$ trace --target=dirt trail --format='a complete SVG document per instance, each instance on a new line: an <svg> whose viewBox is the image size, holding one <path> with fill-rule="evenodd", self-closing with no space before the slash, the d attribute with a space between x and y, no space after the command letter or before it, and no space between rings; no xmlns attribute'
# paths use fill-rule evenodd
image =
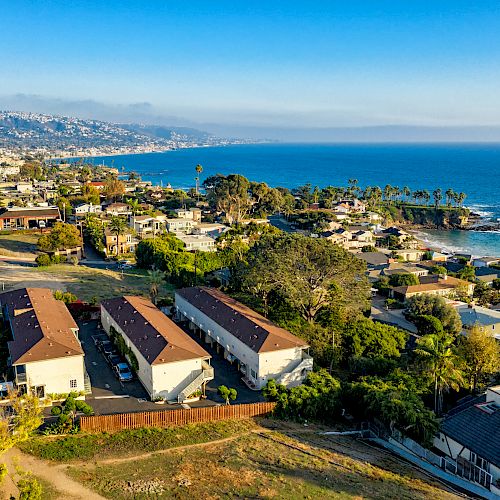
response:
<svg viewBox="0 0 500 500"><path fill-rule="evenodd" d="M66 498L86 500L103 500L103 497L68 477L63 470L68 466L64 465L55 466L29 455L23 453L17 449L11 449L2 456L2 462L6 463L9 471L9 477L5 479L5 482L2 486L2 498L9 499L11 494L17 498L18 492L15 483L19 480L19 476L16 472L16 466L21 467L23 471L32 473L48 482Z"/></svg>

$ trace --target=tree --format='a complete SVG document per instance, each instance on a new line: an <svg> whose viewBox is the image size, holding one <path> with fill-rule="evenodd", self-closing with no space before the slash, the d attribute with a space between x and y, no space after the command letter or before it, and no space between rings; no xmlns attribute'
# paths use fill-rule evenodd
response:
<svg viewBox="0 0 500 500"><path fill-rule="evenodd" d="M459 315L455 308L448 304L444 298L442 297L430 294L418 294L408 299L407 304L407 313L410 319L413 320L418 316L427 315L433 316L439 319L441 322L445 331L449 333L456 334L460 333L462 329L462 323Z"/></svg>
<svg viewBox="0 0 500 500"><path fill-rule="evenodd" d="M158 294L160 285L161 285L165 277L165 273L157 269L148 270L148 280L150 288L149 289L151 300L156 305L156 298Z"/></svg>
<svg viewBox="0 0 500 500"><path fill-rule="evenodd" d="M463 370L470 389L471 391L476 392L487 384L491 376L500 370L500 352L498 344L494 336L490 335L484 328L478 325L471 328L466 336L461 337L458 352L458 354L463 361Z"/></svg>
<svg viewBox="0 0 500 500"><path fill-rule="evenodd" d="M348 323L342 335L342 340L343 356L346 360L351 357L384 358L398 358L400 355L400 350L405 347L407 339L407 334L401 329L364 318L357 321Z"/></svg>
<svg viewBox="0 0 500 500"><path fill-rule="evenodd" d="M235 223L239 223L244 218L251 208L251 201L249 193L250 183L248 179L238 174L231 174L227 176L217 174L206 179L203 184L207 193L207 200L212 207L219 211L224 212L226 218L230 224Z"/></svg>
<svg viewBox="0 0 500 500"><path fill-rule="evenodd" d="M127 228L127 224L126 220L118 216L113 216L109 224L108 228L112 234L115 234L117 238L116 249L116 254L118 257L120 248L119 241L119 237L126 233Z"/></svg>
<svg viewBox="0 0 500 500"><path fill-rule="evenodd" d="M200 175L203 171L203 167L199 164L197 166L196 164L195 170L197 175L195 179L196 181L196 189L195 194L198 195L199 193L199 181Z"/></svg>
<svg viewBox="0 0 500 500"><path fill-rule="evenodd" d="M125 186L123 182L116 178L112 177L106 181L103 191L107 199L115 200L120 197L125 193Z"/></svg>
<svg viewBox="0 0 500 500"><path fill-rule="evenodd" d="M410 286L419 284L419 280L417 276L413 274L409 273L401 273L395 274L390 276L389 281L390 285L395 287L400 286Z"/></svg>
<svg viewBox="0 0 500 500"><path fill-rule="evenodd" d="M89 184L84 184L81 189L82 191L82 195L83 197L87 203L91 203L94 205L99 205L100 203L100 195L99 191L96 187Z"/></svg>
<svg viewBox="0 0 500 500"><path fill-rule="evenodd" d="M299 235L280 234L263 237L252 247L247 255L248 264L241 264L235 275L242 289L259 289L267 296L271 290L278 292L309 322L313 322L320 310L327 306L342 309L348 316L368 309L369 285L365 275L365 263L344 249L327 240L310 238Z"/></svg>
<svg viewBox="0 0 500 500"><path fill-rule="evenodd" d="M460 359L454 354L453 345L454 338L450 335L434 335L425 335L417 340L418 347L415 349L415 353L422 364L425 370L427 370L432 380L434 389L434 410L438 416L442 410L442 404L443 392L451 388L456 391L463 385L463 378L460 369Z"/></svg>
<svg viewBox="0 0 500 500"><path fill-rule="evenodd" d="M30 435L43 423L42 410L38 398L29 393L22 395L13 391L9 396L12 413L6 411L8 407L0 407L0 454L14 446L29 439Z"/></svg>
<svg viewBox="0 0 500 500"><path fill-rule="evenodd" d="M447 269L443 266L439 265L435 265L430 269L430 273L432 274L443 275L447 275Z"/></svg>
<svg viewBox="0 0 500 500"><path fill-rule="evenodd" d="M444 330L441 321L437 318L431 315L422 315L416 317L414 321L417 327L419 335L435 335L440 336L444 335Z"/></svg>
<svg viewBox="0 0 500 500"><path fill-rule="evenodd" d="M224 385L222 385L218 387L218 394L225 400L225 404L228 405L230 404L230 400L233 401L236 399L237 395L237 391L233 388L229 388Z"/></svg>
<svg viewBox="0 0 500 500"><path fill-rule="evenodd" d="M469 281L474 281L475 279L475 270L474 266L466 265L457 273L457 277L464 280Z"/></svg>
<svg viewBox="0 0 500 500"><path fill-rule="evenodd" d="M55 224L50 233L41 236L38 241L38 247L40 250L49 252L52 251L70 249L79 246L82 244L79 231L74 225L59 222Z"/></svg>
<svg viewBox="0 0 500 500"><path fill-rule="evenodd" d="M137 214L140 210L141 207L139 206L141 205L138 199L136 198L129 198L128 200L127 198L127 203L131 209L133 215L137 215Z"/></svg>
<svg viewBox="0 0 500 500"><path fill-rule="evenodd" d="M442 199L442 190L439 188L433 191L433 197L436 210L437 209L439 208L440 203Z"/></svg>

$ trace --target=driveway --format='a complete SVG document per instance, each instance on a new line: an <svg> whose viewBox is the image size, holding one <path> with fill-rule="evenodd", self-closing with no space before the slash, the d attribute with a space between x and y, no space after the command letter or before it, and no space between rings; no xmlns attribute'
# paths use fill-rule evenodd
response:
<svg viewBox="0 0 500 500"><path fill-rule="evenodd" d="M416 326L405 318L401 309L387 309L385 305L385 298L380 296L372 297L371 319L402 328L402 329L406 330L412 334L417 334L417 330Z"/></svg>

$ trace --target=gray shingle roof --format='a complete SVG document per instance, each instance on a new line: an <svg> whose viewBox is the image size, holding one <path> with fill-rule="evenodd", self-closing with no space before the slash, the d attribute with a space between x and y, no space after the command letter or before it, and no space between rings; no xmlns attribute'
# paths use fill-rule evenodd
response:
<svg viewBox="0 0 500 500"><path fill-rule="evenodd" d="M474 405L464 410L445 419L441 425L441 432L464 446L497 467L500 467L500 409L490 414L478 406Z"/></svg>

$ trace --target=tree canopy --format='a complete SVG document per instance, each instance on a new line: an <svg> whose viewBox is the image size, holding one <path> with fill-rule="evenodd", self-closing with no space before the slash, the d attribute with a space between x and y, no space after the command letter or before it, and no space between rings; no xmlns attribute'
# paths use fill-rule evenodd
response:
<svg viewBox="0 0 500 500"><path fill-rule="evenodd" d="M38 246L40 250L49 252L52 251L68 249L76 247L82 244L79 231L74 225L59 222L55 224L50 233L45 234L40 237L38 241Z"/></svg>
<svg viewBox="0 0 500 500"><path fill-rule="evenodd" d="M443 297L429 294L420 294L409 298L407 302L407 309L410 319L414 320L417 316L428 315L433 316L439 319L441 322L445 331L450 333L457 334L461 331L462 325L459 314L453 307L449 305Z"/></svg>

